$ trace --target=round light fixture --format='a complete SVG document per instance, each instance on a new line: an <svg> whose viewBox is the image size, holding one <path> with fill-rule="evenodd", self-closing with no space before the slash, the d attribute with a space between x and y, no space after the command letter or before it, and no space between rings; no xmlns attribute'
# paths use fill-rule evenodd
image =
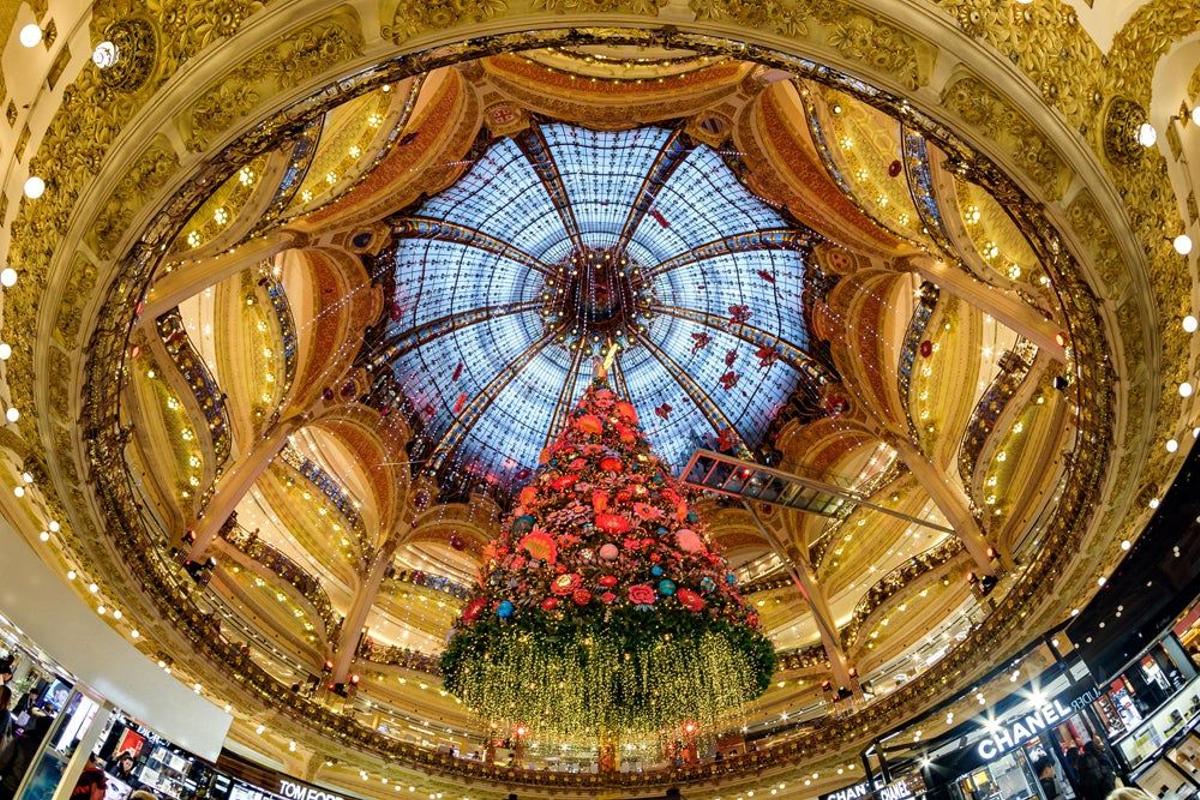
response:
<svg viewBox="0 0 1200 800"><path fill-rule="evenodd" d="M20 411L15 407L9 407L4 414L8 422L13 423L17 422L20 417Z"/></svg>
<svg viewBox="0 0 1200 800"><path fill-rule="evenodd" d="M106 40L99 43L94 49L91 57L95 66L100 69L107 69L113 66L118 61L120 54L119 48L111 41Z"/></svg>
<svg viewBox="0 0 1200 800"><path fill-rule="evenodd" d="M5 342L0 342L0 361L8 360L12 354L12 346Z"/></svg>
<svg viewBox="0 0 1200 800"><path fill-rule="evenodd" d="M11 267L6 267L2 270L0 270L0 285L9 288L16 284L18 277L17 271Z"/></svg>
<svg viewBox="0 0 1200 800"><path fill-rule="evenodd" d="M1180 234L1173 239L1172 244L1175 250L1179 255L1186 256L1193 250L1193 243L1191 237L1186 234Z"/></svg>
<svg viewBox="0 0 1200 800"><path fill-rule="evenodd" d="M1190 333L1195 333L1199 327L1200 329L1200 323L1194 315L1187 315L1182 320L1182 326L1185 332Z"/></svg>
<svg viewBox="0 0 1200 800"><path fill-rule="evenodd" d="M1143 122L1139 127L1137 131L1137 140L1140 145L1149 148L1156 144L1158 136L1156 129L1148 122Z"/></svg>
<svg viewBox="0 0 1200 800"><path fill-rule="evenodd" d="M1178 391L1181 397L1187 398L1191 396L1194 390L1192 384L1186 381L1179 384Z"/></svg>
<svg viewBox="0 0 1200 800"><path fill-rule="evenodd" d="M1200 125L1200 104L1191 110L1190 115L1192 121L1196 124Z"/></svg>
<svg viewBox="0 0 1200 800"><path fill-rule="evenodd" d="M22 45L27 48L32 48L38 45L43 39L43 32L39 25L35 23L29 23L22 27L19 33L19 40Z"/></svg>
<svg viewBox="0 0 1200 800"><path fill-rule="evenodd" d="M1165 444L1166 450L1170 453L1175 453L1178 449L1179 445L1176 439L1173 438L1168 440Z"/></svg>
<svg viewBox="0 0 1200 800"><path fill-rule="evenodd" d="M44 180L40 177L36 175L32 175L26 181L23 188L25 196L30 199L37 199L42 196L46 188Z"/></svg>
<svg viewBox="0 0 1200 800"><path fill-rule="evenodd" d="M1121 549L1124 551L1129 551L1132 546L1131 540L1123 540L1120 544Z"/></svg>

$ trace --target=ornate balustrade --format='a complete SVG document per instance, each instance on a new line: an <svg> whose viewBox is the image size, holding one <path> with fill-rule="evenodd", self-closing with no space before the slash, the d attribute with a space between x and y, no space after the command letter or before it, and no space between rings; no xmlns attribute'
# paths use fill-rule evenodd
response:
<svg viewBox="0 0 1200 800"><path fill-rule="evenodd" d="M317 578L289 557L251 532L237 525L223 527L221 536L239 551L264 567L295 588L312 606L325 627L326 639L331 642L336 640L343 620L333 609L330 599Z"/></svg>
<svg viewBox="0 0 1200 800"><path fill-rule="evenodd" d="M157 317L155 327L162 340L166 352L190 388L204 416L212 441L216 467L222 466L230 456L232 442L229 417L223 394L200 355L194 347L184 325L182 317L176 308Z"/></svg>
<svg viewBox="0 0 1200 800"><path fill-rule="evenodd" d="M971 486L979 457L997 421L1031 370L1037 347L1021 338L1013 350L1005 352L999 360L1001 369L983 393L967 424L959 451L958 469L965 486Z"/></svg>
<svg viewBox="0 0 1200 800"><path fill-rule="evenodd" d="M873 613L923 575L950 562L964 550L962 540L956 537L947 537L933 547L914 556L887 573L868 590L856 605L848 624L842 628L840 634L843 647L849 649L857 640L865 623Z"/></svg>

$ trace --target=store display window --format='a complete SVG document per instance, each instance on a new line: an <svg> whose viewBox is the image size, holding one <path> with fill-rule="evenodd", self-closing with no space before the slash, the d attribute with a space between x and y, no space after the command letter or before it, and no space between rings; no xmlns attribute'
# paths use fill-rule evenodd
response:
<svg viewBox="0 0 1200 800"><path fill-rule="evenodd" d="M1042 797L1037 778L1024 748L1017 748L961 777L957 782L960 800L1025 800Z"/></svg>
<svg viewBox="0 0 1200 800"><path fill-rule="evenodd" d="M1143 722L1115 743L1124 756L1131 769L1137 770L1140 766L1153 759L1170 740L1181 732L1192 729L1200 718L1200 678L1193 678L1191 682L1177 692L1155 712L1147 717Z"/></svg>

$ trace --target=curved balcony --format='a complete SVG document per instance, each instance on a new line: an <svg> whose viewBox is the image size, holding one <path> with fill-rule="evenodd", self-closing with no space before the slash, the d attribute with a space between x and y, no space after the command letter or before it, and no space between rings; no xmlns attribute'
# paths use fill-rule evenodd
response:
<svg viewBox="0 0 1200 800"><path fill-rule="evenodd" d="M192 391L199 407L205 418L212 442L214 455L214 468L218 468L226 462L230 454L232 444L229 415L222 392L187 334L182 318L177 309L172 309L155 319L155 327L162 341L166 352Z"/></svg>
<svg viewBox="0 0 1200 800"><path fill-rule="evenodd" d="M1029 340L1019 339L1014 349L1003 354L999 360L1001 369L984 392L976 406L966 427L959 450L958 463L959 474L965 486L971 486L979 458L1000 416L1032 368L1037 349Z"/></svg>
<svg viewBox="0 0 1200 800"><path fill-rule="evenodd" d="M236 525L224 527L221 532L222 538L247 557L253 560L293 587L311 606L323 624L327 642L336 640L343 620L333 609L330 599L318 579L289 557L261 539L256 534Z"/></svg>
<svg viewBox="0 0 1200 800"><path fill-rule="evenodd" d="M950 562L964 550L962 540L956 537L948 537L935 546L916 555L893 569L872 585L856 605L849 622L841 631L840 636L844 648L851 649L871 616L922 576Z"/></svg>

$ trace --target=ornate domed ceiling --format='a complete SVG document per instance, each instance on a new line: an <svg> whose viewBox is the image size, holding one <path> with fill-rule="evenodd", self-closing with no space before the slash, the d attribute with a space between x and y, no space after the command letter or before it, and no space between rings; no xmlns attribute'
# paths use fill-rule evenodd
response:
<svg viewBox="0 0 1200 800"><path fill-rule="evenodd" d="M538 456L590 379L593 361L613 343L620 347L613 378L647 417L647 431L654 449L678 470L699 445L760 443L770 421L794 391L814 397L822 370L806 352L810 335L804 319L805 255L816 239L748 191L719 153L676 128L643 127L609 133L561 124L539 124L489 145L457 183L392 223L397 238L383 259L394 262L384 339L371 363L390 365L399 393L415 408L424 435L412 458L444 473L460 473L507 485L528 478Z"/></svg>
<svg viewBox="0 0 1200 800"><path fill-rule="evenodd" d="M862 744L972 682L1089 596L1170 476L1195 415L1176 390L1192 369L1180 325L1190 276L1161 234L1179 227L1164 167L1122 139L1147 91L1097 66L1049 79L1018 50L993 57L970 31L974 9L921 11L942 26L930 38L845 0L822 0L812 12L720 2L554 3L354 3L289 15L299 4L277 1L190 6L99 4L79 35L124 38L120 67L72 66L54 123L34 136L36 155L19 163L46 177L46 194L6 204L8 257L22 277L4 296L5 329L21 328L3 372L18 419L2 441L21 489L14 517L33 546L142 650L234 715L231 741L269 764L369 797L413 793L633 795L684 782L697 800L767 788L802 797L852 782ZM808 510L730 489L697 502L779 657L771 688L726 729L698 732L702 748L733 742L729 757L681 765L645 743L621 749L621 769L593 772L600 745L530 740L513 768L486 759L491 730L442 687L437 661L517 488L585 385L595 357L609 357L657 450L678 474L699 450L717 450L840 499ZM1027 9L1037 35L1078 36L1059 11L1046 18L1039 0ZM603 18L621 24L645 14L653 28L572 28L582 7ZM1092 53L1095 44L1056 40L1038 52ZM992 65L1034 70L1042 94ZM744 43L712 37L714 21L748 33ZM1128 43L1116 42L1113 63L1129 64Z"/></svg>

